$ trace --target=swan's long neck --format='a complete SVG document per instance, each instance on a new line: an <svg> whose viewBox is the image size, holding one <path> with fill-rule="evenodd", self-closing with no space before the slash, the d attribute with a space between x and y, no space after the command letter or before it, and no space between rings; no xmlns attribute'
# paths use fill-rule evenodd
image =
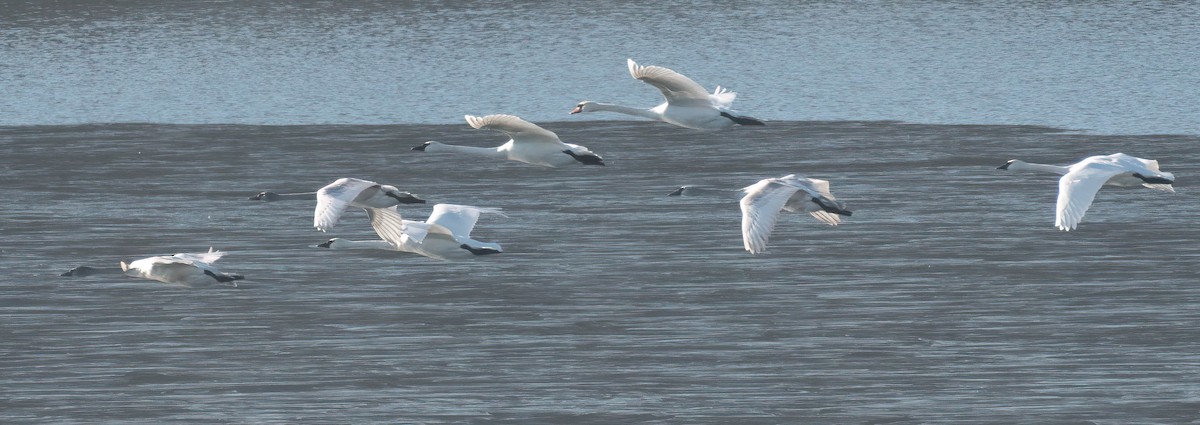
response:
<svg viewBox="0 0 1200 425"><path fill-rule="evenodd" d="M650 109L637 108L607 103L597 103L599 102L593 104L592 112L595 111L607 111L642 117L657 120L661 119L661 116L657 113Z"/></svg>
<svg viewBox="0 0 1200 425"><path fill-rule="evenodd" d="M337 243L332 244L329 248L338 249L368 249L391 250L395 250L397 247L386 241L380 240L360 241L339 239Z"/></svg>
<svg viewBox="0 0 1200 425"><path fill-rule="evenodd" d="M1029 171L1053 173L1055 174L1064 175L1068 173L1069 169L1068 167L1045 164L1031 163L1020 161L1015 161L1007 168L1011 171Z"/></svg>
<svg viewBox="0 0 1200 425"><path fill-rule="evenodd" d="M426 147L426 152L443 152L460 153L478 156L506 159L507 155L494 147L477 147L456 145L446 144L438 142L433 142Z"/></svg>
<svg viewBox="0 0 1200 425"><path fill-rule="evenodd" d="M313 200L316 196L316 192L304 192L302 193L291 193L277 194L277 200Z"/></svg>

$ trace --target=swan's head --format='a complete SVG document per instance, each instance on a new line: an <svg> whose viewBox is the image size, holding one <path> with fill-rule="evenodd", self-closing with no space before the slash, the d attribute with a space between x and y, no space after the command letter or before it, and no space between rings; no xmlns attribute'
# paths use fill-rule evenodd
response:
<svg viewBox="0 0 1200 425"><path fill-rule="evenodd" d="M415 196L409 192L401 191L392 186L383 186L385 196L395 199L402 204L424 204L426 201Z"/></svg>
<svg viewBox="0 0 1200 425"><path fill-rule="evenodd" d="M265 191L254 196L249 198L249 200L258 200L268 202L276 201L280 199L279 194L273 192Z"/></svg>
<svg viewBox="0 0 1200 425"><path fill-rule="evenodd" d="M570 114L575 114L583 112L593 112L598 110L597 103L592 101L583 101L578 103L575 108L570 111Z"/></svg>
<svg viewBox="0 0 1200 425"><path fill-rule="evenodd" d="M1004 164L996 168L1002 170L1017 170L1021 168L1021 167L1027 163L1019 160L1014 159L1008 161Z"/></svg>
<svg viewBox="0 0 1200 425"><path fill-rule="evenodd" d="M411 148L411 150L416 151L426 151L426 149L432 144L436 142L428 141L421 145Z"/></svg>

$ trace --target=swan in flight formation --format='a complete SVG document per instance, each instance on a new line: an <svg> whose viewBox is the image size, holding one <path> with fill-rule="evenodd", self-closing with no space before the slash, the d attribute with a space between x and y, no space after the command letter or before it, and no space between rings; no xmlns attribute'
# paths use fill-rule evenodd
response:
<svg viewBox="0 0 1200 425"><path fill-rule="evenodd" d="M782 211L795 212L807 212L817 219L834 227L840 223L840 215L850 216L852 212L847 209L831 195L828 181L801 177L792 174L782 177L764 179L743 189L745 194L740 203L742 214L742 233L745 249L752 254L765 252L769 237Z"/></svg>
<svg viewBox="0 0 1200 425"><path fill-rule="evenodd" d="M401 191L395 187L355 178L341 178L315 192L317 203L314 213L314 227L322 231L326 231L336 225L347 208L356 207L368 209L392 207L402 203L424 203L425 201L413 197L410 193Z"/></svg>
<svg viewBox="0 0 1200 425"><path fill-rule="evenodd" d="M366 241L357 241L335 238L317 246L324 248L339 249L378 249L408 252L438 259L446 260L499 253L503 251L498 243L481 242L471 238L470 234L482 212L504 216L499 208L482 208L464 205L446 204L437 204L425 222L404 220L395 207L367 209L374 230L382 240Z"/></svg>
<svg viewBox="0 0 1200 425"><path fill-rule="evenodd" d="M128 276L154 280L169 284L192 287L219 284L225 284L237 287L236 281L244 279L242 275L221 272L213 264L226 253L211 249L205 253L183 253L166 256L155 256L137 260L130 263L120 262L120 268L112 267L98 267L80 266L61 274L61 276L83 277L100 274L122 274Z"/></svg>
<svg viewBox="0 0 1200 425"><path fill-rule="evenodd" d="M257 200L265 202L270 202L292 200L313 200L317 199L317 192L285 193L278 193L270 191L264 191L248 199L250 200ZM426 203L426 201L417 197L409 192L399 191L397 195L399 202L405 204Z"/></svg>
<svg viewBox="0 0 1200 425"><path fill-rule="evenodd" d="M492 129L506 134L511 138L508 142L500 146L488 148L445 144L433 140L411 149L417 151L462 153L521 162L548 167L560 167L578 163L585 165L605 165L602 158L585 147L575 144L563 143L555 133L513 115L496 114L482 117L466 115L465 119L470 126L476 129Z"/></svg>
<svg viewBox="0 0 1200 425"><path fill-rule="evenodd" d="M125 275L155 280L166 283L190 286L218 283L236 286L235 281L244 279L241 275L220 272L213 264L226 253L214 250L210 247L208 253L182 253L169 256L156 256L137 260L130 263L120 262L120 266Z"/></svg>
<svg viewBox="0 0 1200 425"><path fill-rule="evenodd" d="M1029 163L1014 159L997 168L1012 171L1036 171L1052 173L1061 175L1056 207L1055 225L1059 230L1068 231L1075 229L1092 203L1097 192L1105 185L1121 187L1143 187L1170 192L1174 192L1173 186L1174 178L1172 173L1160 171L1158 162L1120 153L1109 155L1091 156L1069 166L1059 166L1044 164Z"/></svg>
<svg viewBox="0 0 1200 425"><path fill-rule="evenodd" d="M738 114L730 108L737 94L719 86L710 94L700 85L691 79L670 69L664 67L639 65L631 59L627 59L627 64L630 74L636 79L660 89L666 101L654 108L644 109L590 101L580 102L570 113L606 111L621 113L661 121L683 127L702 130L709 130L726 128L735 124L746 125L765 125L761 120Z"/></svg>

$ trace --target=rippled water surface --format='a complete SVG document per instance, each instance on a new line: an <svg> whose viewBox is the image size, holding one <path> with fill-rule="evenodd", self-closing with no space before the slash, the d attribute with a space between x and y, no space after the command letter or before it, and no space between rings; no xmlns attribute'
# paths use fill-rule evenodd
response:
<svg viewBox="0 0 1200 425"><path fill-rule="evenodd" d="M968 421L1046 423L1186 423L1200 412L1198 245L1192 177L1200 174L1195 136L1094 136L1030 126L943 126L880 122L807 122L707 133L642 122L552 123L546 127L603 155L609 166L553 169L409 151L427 138L480 146L499 143L504 137L462 125L325 126L101 125L0 128L5 201L0 226L0 408L6 423L119 422L665 423L960 423ZM352 213L328 235L311 229L311 201L262 203L245 199L262 190L306 192L345 175L389 182L431 200L503 208L509 217L481 218L475 237L504 244L505 253L463 262L441 262L409 254L315 249L330 236L374 239L364 214ZM1179 177L1178 193L1105 188L1077 232L1053 230L1054 175L1017 175L994 168L1012 157L1058 164L1117 150L1159 160ZM827 179L855 214L835 229L798 214L782 219L764 256L742 251L736 195L666 197L679 184L733 189L789 172ZM58 277L76 264L103 266L155 254L204 250L211 245L229 252L219 265L248 277L239 288L181 289L123 277ZM428 205L402 208L409 218L424 218Z"/></svg>
<svg viewBox="0 0 1200 425"><path fill-rule="evenodd" d="M1200 3L1188 2L804 3L693 1L669 7L653 2L272 2L116 1L0 3L0 346L0 423L900 423L1195 423L1200 416L1200 232L1194 180L1200 173ZM504 254L447 263L409 254L317 249L327 238L375 239L364 213L353 211L329 234L312 229L313 201L262 203L246 199L260 191L309 192L343 176L390 183L432 201L502 208L508 217L484 216L472 236L503 244ZM710 89L719 83L741 93L735 106L769 125L706 133L603 114L566 116L580 99L650 106L661 100L654 89L629 77L624 59L677 68ZM1010 158L1060 165L1116 151L1158 160L1178 177L1177 193L1111 188L1102 189L1077 232L1053 229L1056 177L995 170ZM504 136L467 127L462 114L516 113L602 155L608 166L554 169L410 151L426 140L494 147ZM782 218L763 256L742 251L736 188L791 173L826 179L855 214L836 228L796 214ZM177 288L119 276L60 277L77 264L105 267L146 256L207 250L227 250L221 269L247 276L238 288ZM707 196L666 197L684 183L711 189ZM429 204L401 208L407 218L425 219Z"/></svg>
<svg viewBox="0 0 1200 425"><path fill-rule="evenodd" d="M1200 134L1200 2L895 2L718 2L707 0L666 4L601 0L588 2L372 1L237 2L231 1L127 0L114 2L5 2L0 11L0 125L132 122L244 124L459 124L462 114L514 113L536 121L565 120L571 106L584 99L649 107L661 101L655 90L628 77L625 58L680 70L711 90L718 84L740 93L736 105L742 112L768 120L897 120L920 123L1045 125L1108 134Z"/></svg>

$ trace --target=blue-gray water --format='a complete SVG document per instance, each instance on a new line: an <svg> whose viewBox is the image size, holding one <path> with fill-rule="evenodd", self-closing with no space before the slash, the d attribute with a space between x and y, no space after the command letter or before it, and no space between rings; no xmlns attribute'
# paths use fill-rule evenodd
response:
<svg viewBox="0 0 1200 425"><path fill-rule="evenodd" d="M1193 179L1199 174L1195 4L1098 5L1030 2L1004 7L931 3L879 8L853 2L782 7L743 3L668 8L595 1L582 10L550 3L508 7L477 3L300 3L249 7L227 2L124 2L115 7L57 2L63 13L36 3L1 4L0 131L0 419L4 423L1069 423L1195 423L1200 416L1200 286L1200 233ZM362 213L352 213L328 235L312 229L312 202L259 203L245 199L260 191L309 192L342 176L391 183L431 200L503 208L509 217L481 218L474 237L503 244L505 253L453 264L402 253L323 250L312 246L331 237L375 239ZM736 105L744 112L772 120L768 126L702 133L657 123L564 115L580 98L649 105L659 100L652 88L627 77L625 58L675 67L710 87L722 83L742 93ZM824 179L855 214L835 229L798 214L783 217L764 256L742 251L736 197L666 197L679 184L734 189L789 172ZM1179 178L1176 194L1105 187L1076 232L1053 230L1056 176L1016 174L994 169L1009 159L1062 164L1116 151L1158 160ZM489 147L505 139L462 123L463 114L516 113L604 156L607 167L546 168L409 151L427 139ZM228 251L221 269L248 276L238 288L182 289L124 277L58 277L75 265L106 266L151 255L204 250L211 246ZM424 219L429 205L401 208L409 218Z"/></svg>
<svg viewBox="0 0 1200 425"><path fill-rule="evenodd" d="M1045 125L1108 134L1200 134L1200 2L895 2L720 2L707 0L665 5L655 2L518 2L512 5L475 1L254 2L254 7L235 1L126 1L114 2L4 2L0 12L0 125L130 122L246 124L348 124L459 123L463 114L514 113L535 121L567 120L566 112L581 99L652 106L661 100L654 89L629 77L624 59L675 68L711 90L717 84L740 92L735 107L750 115L771 120L895 120L924 123Z"/></svg>

